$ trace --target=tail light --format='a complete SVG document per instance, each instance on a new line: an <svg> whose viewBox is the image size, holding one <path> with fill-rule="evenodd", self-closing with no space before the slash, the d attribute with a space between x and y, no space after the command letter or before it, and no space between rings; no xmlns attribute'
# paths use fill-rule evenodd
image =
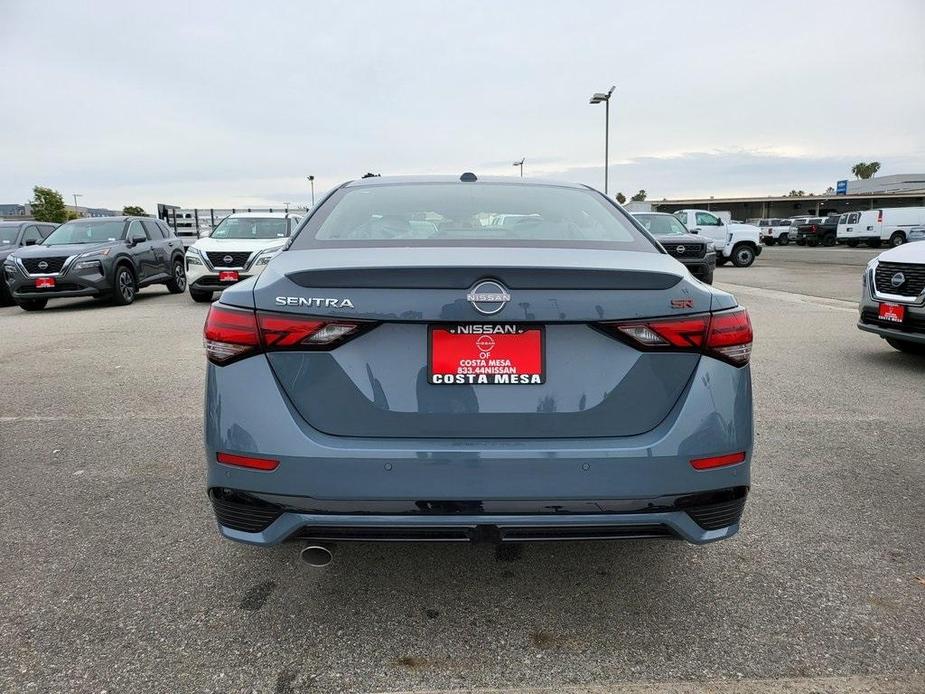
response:
<svg viewBox="0 0 925 694"><path fill-rule="evenodd" d="M814 223L811 227L810 231L814 233L815 233L817 229L815 224Z"/></svg>
<svg viewBox="0 0 925 694"><path fill-rule="evenodd" d="M750 358L753 333L748 313L743 307L732 310L709 314L639 321L604 323L598 324L603 330L641 349L648 351L682 351L699 352L739 366L746 364Z"/></svg>
<svg viewBox="0 0 925 694"><path fill-rule="evenodd" d="M204 343L209 360L219 366L258 352L289 350L319 350L330 349L361 333L375 324L367 322L356 322L250 310L213 304L210 308L204 327Z"/></svg>

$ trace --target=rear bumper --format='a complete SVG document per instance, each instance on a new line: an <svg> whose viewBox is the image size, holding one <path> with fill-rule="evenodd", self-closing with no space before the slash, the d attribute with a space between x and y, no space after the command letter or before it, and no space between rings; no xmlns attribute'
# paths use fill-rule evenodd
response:
<svg viewBox="0 0 925 694"><path fill-rule="evenodd" d="M265 356L257 356L223 367L208 366L205 429L208 490L232 490L281 507L269 509L269 524L251 533L220 523L223 536L251 544L270 544L305 536L304 529L335 528L345 539L369 539L369 531L387 528L450 528L478 535L482 526L496 529L500 541L577 538L561 529L594 528L595 537L624 536L644 528L646 535L675 536L697 543L722 539L738 531L738 515L722 528L703 528L683 508L664 503L664 498L702 495L749 486L753 430L750 372L707 357L701 358L683 394L662 422L646 433L624 437L544 438L477 439L377 438L327 435L314 429L300 417L280 390ZM269 472L218 464L216 452L276 458L280 466ZM695 470L690 459L745 451L745 462L707 470ZM543 529L529 537L519 528ZM419 509L445 511L450 506L452 513L422 513ZM393 539L424 539L406 536Z"/></svg>

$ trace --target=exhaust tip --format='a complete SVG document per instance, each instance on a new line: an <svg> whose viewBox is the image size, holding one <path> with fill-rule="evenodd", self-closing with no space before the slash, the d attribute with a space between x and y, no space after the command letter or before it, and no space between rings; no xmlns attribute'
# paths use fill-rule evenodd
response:
<svg viewBox="0 0 925 694"><path fill-rule="evenodd" d="M330 564L333 558L332 552L329 548L319 545L308 545L300 553L300 557L307 565L317 568L321 568Z"/></svg>

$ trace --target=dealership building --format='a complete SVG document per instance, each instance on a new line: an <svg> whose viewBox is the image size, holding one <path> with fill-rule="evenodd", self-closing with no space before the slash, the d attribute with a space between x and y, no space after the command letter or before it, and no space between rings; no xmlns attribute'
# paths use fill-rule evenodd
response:
<svg viewBox="0 0 925 694"><path fill-rule="evenodd" d="M652 211L669 212L691 208L718 211L728 211L733 219L740 220L759 218L786 218L803 215L823 216L830 214L872 209L915 206L925 206L925 173L919 174L901 174L854 181L839 181L835 188L822 195L752 197L663 199L659 201L651 200L645 201Z"/></svg>

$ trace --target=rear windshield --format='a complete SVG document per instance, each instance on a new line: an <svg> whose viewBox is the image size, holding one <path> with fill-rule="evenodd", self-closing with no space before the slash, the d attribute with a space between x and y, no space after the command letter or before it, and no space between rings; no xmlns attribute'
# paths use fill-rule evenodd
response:
<svg viewBox="0 0 925 694"><path fill-rule="evenodd" d="M237 217L233 218L225 218L210 235L213 239L268 239L283 238L288 236L288 220L284 218L244 218Z"/></svg>
<svg viewBox="0 0 925 694"><path fill-rule="evenodd" d="M401 246L405 247L496 246L595 248L659 252L655 245L639 231L625 214L595 191L563 187L497 183L398 183L338 189L301 228L291 248Z"/></svg>

